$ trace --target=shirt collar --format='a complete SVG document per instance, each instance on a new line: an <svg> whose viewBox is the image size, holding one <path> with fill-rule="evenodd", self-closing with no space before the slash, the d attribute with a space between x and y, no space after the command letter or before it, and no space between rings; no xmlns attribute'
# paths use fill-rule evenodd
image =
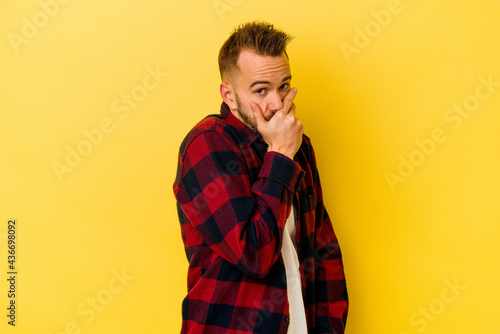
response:
<svg viewBox="0 0 500 334"><path fill-rule="evenodd" d="M221 106L220 114L222 118L224 118L229 124L233 126L239 131L240 131L247 141L250 143L257 140L260 143L265 143L261 135L251 129L234 116L225 102L223 102Z"/></svg>

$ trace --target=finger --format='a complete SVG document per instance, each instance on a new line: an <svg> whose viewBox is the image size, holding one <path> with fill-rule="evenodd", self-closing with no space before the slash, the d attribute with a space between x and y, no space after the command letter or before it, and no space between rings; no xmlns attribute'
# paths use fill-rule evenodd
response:
<svg viewBox="0 0 500 334"><path fill-rule="evenodd" d="M283 117L287 119L295 121L298 120L296 116L296 111L295 106L293 103L292 106L289 108L288 112L286 112L283 110L278 111L281 112Z"/></svg>
<svg viewBox="0 0 500 334"><path fill-rule="evenodd" d="M284 103L284 105L282 109L283 111L284 109L285 113L288 113L290 108L297 93L297 88L295 87L291 89L285 97L283 101Z"/></svg>
<svg viewBox="0 0 500 334"><path fill-rule="evenodd" d="M295 117L296 109L296 107L294 103L293 102L289 109L288 114L289 115L291 115Z"/></svg>
<svg viewBox="0 0 500 334"><path fill-rule="evenodd" d="M263 113L259 105L255 103L252 103L251 106L254 116L258 126L259 126L266 123L267 122L264 117Z"/></svg>

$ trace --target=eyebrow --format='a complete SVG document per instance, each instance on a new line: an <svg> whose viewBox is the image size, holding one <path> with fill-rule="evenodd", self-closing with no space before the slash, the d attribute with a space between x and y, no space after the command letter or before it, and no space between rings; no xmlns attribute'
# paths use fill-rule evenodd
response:
<svg viewBox="0 0 500 334"><path fill-rule="evenodd" d="M260 84L268 85L272 84L268 81L255 81L257 82L253 82L250 86L251 89L253 87ZM287 82L285 81L291 80L292 76L291 75L286 77L285 77L282 82Z"/></svg>

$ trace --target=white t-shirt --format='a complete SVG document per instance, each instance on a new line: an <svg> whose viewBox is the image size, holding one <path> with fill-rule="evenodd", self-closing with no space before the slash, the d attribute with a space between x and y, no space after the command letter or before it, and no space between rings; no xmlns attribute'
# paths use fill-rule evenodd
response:
<svg viewBox="0 0 500 334"><path fill-rule="evenodd" d="M300 265L297 254L295 238L296 230L295 214L293 204L292 206L290 216L288 217L283 234L282 251L287 281L287 295L289 303L290 322L289 323L288 334L302 334L307 333L307 326L303 299L302 296L302 287L299 268Z"/></svg>

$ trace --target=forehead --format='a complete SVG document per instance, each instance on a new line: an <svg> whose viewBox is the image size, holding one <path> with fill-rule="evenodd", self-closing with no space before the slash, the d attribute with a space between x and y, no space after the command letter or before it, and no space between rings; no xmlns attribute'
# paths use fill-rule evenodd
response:
<svg viewBox="0 0 500 334"><path fill-rule="evenodd" d="M248 80L250 81L267 79L265 81L278 81L282 80L286 77L290 76L290 68L288 59L285 54L275 57L258 55L250 51L242 51L238 60L238 64L240 75L240 80Z"/></svg>

